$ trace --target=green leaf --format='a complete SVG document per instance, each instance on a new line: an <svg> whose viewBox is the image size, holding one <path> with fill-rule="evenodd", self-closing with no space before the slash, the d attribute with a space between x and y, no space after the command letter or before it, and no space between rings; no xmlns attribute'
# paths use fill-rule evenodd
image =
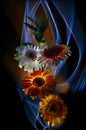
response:
<svg viewBox="0 0 86 130"><path fill-rule="evenodd" d="M41 25L40 26L40 31L42 32L46 31L45 30L48 26L48 21L49 21L47 17L44 21L44 23L43 21Z"/></svg>
<svg viewBox="0 0 86 130"><path fill-rule="evenodd" d="M36 31L36 27L33 26L27 23L23 23L32 30Z"/></svg>
<svg viewBox="0 0 86 130"><path fill-rule="evenodd" d="M36 26L38 26L40 23L41 18L42 20L42 14L38 16L35 21Z"/></svg>
<svg viewBox="0 0 86 130"><path fill-rule="evenodd" d="M27 18L31 21L37 26L40 24L40 20L42 19L42 14L35 19L37 20L32 19L31 17L27 16Z"/></svg>
<svg viewBox="0 0 86 130"><path fill-rule="evenodd" d="M44 72L44 67L42 65L42 72Z"/></svg>
<svg viewBox="0 0 86 130"><path fill-rule="evenodd" d="M39 42L39 45L42 46L44 45L44 42L40 41L42 42Z"/></svg>
<svg viewBox="0 0 86 130"><path fill-rule="evenodd" d="M56 71L54 69L50 69L50 73L54 73Z"/></svg>
<svg viewBox="0 0 86 130"><path fill-rule="evenodd" d="M35 20L28 16L26 17L31 21L35 23Z"/></svg>
<svg viewBox="0 0 86 130"><path fill-rule="evenodd" d="M37 31L32 33L35 35L35 39L39 42L41 41L43 37L43 33Z"/></svg>
<svg viewBox="0 0 86 130"><path fill-rule="evenodd" d="M46 39L42 40L40 41L42 42L46 42L48 40Z"/></svg>
<svg viewBox="0 0 86 130"><path fill-rule="evenodd" d="M36 36L41 36L43 34L40 32L36 31L32 33Z"/></svg>
<svg viewBox="0 0 86 130"><path fill-rule="evenodd" d="M45 39L41 40L39 44L41 45L39 46L43 46L47 40L48 39Z"/></svg>
<svg viewBox="0 0 86 130"><path fill-rule="evenodd" d="M53 46L54 45L54 41L52 41L46 45L50 46Z"/></svg>

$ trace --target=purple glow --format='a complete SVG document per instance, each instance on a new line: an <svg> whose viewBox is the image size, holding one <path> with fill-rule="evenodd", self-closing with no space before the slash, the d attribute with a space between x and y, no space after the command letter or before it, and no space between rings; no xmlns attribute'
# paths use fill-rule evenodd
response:
<svg viewBox="0 0 86 130"><path fill-rule="evenodd" d="M82 58L84 51L84 36L83 32L82 27L79 22L76 16L75 17L74 8L74 3L70 1L71 2L67 1L67 2L55 0L51 0L52 4L53 4L57 11L61 16L66 25L66 44L69 45L70 45L70 40L71 36L72 36L74 40L78 50L79 55L78 62L74 69L72 73L66 80L70 85L70 87L71 91L82 90L83 90L86 83L86 67L80 68L81 66ZM61 44L62 42L59 31L58 27L58 23L56 22L54 17L50 8L47 0L35 0L33 4L31 0L27 0L26 2L25 9L24 18L24 22L27 22L28 19L26 17L27 15L33 18L34 18L36 11L40 4L43 8L46 15L47 16L48 16L50 20L49 24L50 26L51 31L52 29L52 34L54 42L57 43ZM43 130L46 130L48 127L48 130L54 130L58 128L52 128L46 125L44 125L39 116L39 105L38 107L39 100L34 100L34 101L29 98L30 97L25 96L19 86L18 91L22 101L24 102L24 105L26 113L28 119L36 130L38 130L37 126L36 125L37 120L39 123L43 128ZM30 36L30 29L23 25L22 31L21 42L28 42L32 40ZM61 68L63 67L63 72L67 70L64 70L64 64L66 64L66 62L60 62L57 69L57 74L60 73ZM81 68L81 73L79 73L79 71ZM75 83L75 81L76 77L77 79ZM29 23L31 22L30 20ZM77 76L78 74L78 78Z"/></svg>

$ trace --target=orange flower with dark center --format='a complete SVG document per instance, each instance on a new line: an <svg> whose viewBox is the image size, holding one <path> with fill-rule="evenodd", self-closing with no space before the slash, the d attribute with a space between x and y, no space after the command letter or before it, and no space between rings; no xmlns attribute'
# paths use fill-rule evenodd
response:
<svg viewBox="0 0 86 130"><path fill-rule="evenodd" d="M50 90L54 90L56 85L57 81L54 75L50 74L49 71L49 70L42 72L42 70L39 70L35 71L29 75L29 76L24 78L23 83L23 92L24 90L25 94L30 95L30 97L34 98L32 99L36 98L40 98L44 96L50 92L52 91Z"/></svg>
<svg viewBox="0 0 86 130"><path fill-rule="evenodd" d="M40 87L45 83L45 80L43 78L39 77L38 77L34 79L33 82L34 85Z"/></svg>
<svg viewBox="0 0 86 130"><path fill-rule="evenodd" d="M46 124L53 127L56 126L61 125L64 121L66 117L67 113L67 108L64 102L58 95L51 94L47 96L44 96L46 97L41 99L43 100L39 103L40 109L40 115L44 122Z"/></svg>
<svg viewBox="0 0 86 130"><path fill-rule="evenodd" d="M56 45L48 47L45 48L42 52L42 56L39 57L39 62L44 64L44 62L46 66L46 63L49 63L49 65L57 65L60 60L65 60L69 57L67 56L71 56L69 55L71 54L70 47L67 46L63 44L63 45L56 44Z"/></svg>

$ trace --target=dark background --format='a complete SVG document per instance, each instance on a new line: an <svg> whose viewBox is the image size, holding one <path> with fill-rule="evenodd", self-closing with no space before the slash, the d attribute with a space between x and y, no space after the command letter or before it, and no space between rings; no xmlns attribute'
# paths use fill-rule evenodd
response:
<svg viewBox="0 0 86 130"><path fill-rule="evenodd" d="M0 83L1 83L0 86L0 130L9 129L9 130L18 129L26 130L31 129L29 130L34 130L30 123L29 123L24 111L23 105L18 94L16 86L17 86L17 83L12 76L9 71L4 64L5 56L9 53L11 53L11 47L13 51L13 49L17 44L20 40L20 38L9 18L7 14L6 15L6 10L4 9L3 2L1 2L0 5L0 59L0 76L1 74ZM86 116L86 106L85 108L86 103L85 98L86 100L86 86L84 90L84 91L75 93L69 92L68 97L66 100L69 110L69 114L68 118L66 122L61 128L61 130L71 130L78 129L78 128L82 130L86 129L85 119L84 119ZM75 3L76 3L75 7L77 16L81 23L83 27L85 35L86 35L86 15L85 17L86 8L85 10L86 7L84 7L85 3L80 0L81 1L76 0ZM85 63L85 58L86 60L85 53L84 52L83 63L84 65ZM40 130L42 129L39 126Z"/></svg>

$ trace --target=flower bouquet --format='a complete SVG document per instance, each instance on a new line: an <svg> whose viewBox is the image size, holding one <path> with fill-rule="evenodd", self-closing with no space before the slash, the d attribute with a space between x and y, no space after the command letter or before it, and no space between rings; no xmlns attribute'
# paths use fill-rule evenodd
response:
<svg viewBox="0 0 86 130"><path fill-rule="evenodd" d="M71 54L71 52L70 47L64 44L54 43L54 41L49 41L48 43L48 40L44 38L44 34L46 30L49 25L49 18L47 18L43 19L41 14L36 18L32 18L28 16L27 15L27 19L31 22L24 22L24 26L25 26L31 30L34 38L36 42L32 41L21 43L16 49L16 53L14 54L14 58L18 63L19 68L20 68L27 72L27 74L22 81L22 86L19 86L19 92L21 96L22 94L21 98L24 103L25 110L29 120L33 125L36 129L38 129L36 123L37 125L37 121L41 124L44 129L49 128L56 128L60 126L65 120L67 116L68 112L68 110L66 104L62 98L61 97L59 93L63 93L67 92L68 88L66 91L65 88L69 85L66 81L59 77L58 73L57 75L57 70L58 66L61 61L66 61ZM60 84L64 84L64 88L61 88Z"/></svg>

